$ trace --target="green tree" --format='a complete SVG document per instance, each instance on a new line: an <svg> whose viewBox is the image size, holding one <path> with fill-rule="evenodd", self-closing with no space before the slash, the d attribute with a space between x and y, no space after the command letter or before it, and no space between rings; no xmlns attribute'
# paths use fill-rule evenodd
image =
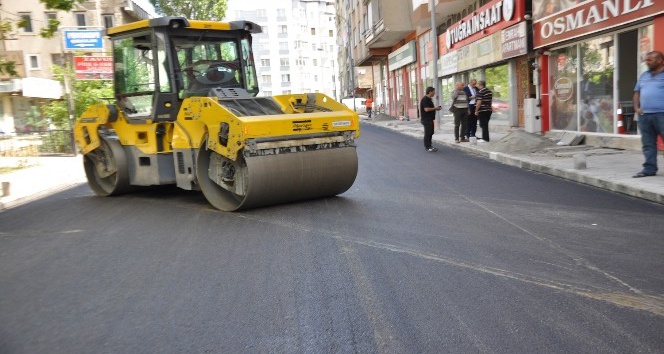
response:
<svg viewBox="0 0 664 354"><path fill-rule="evenodd" d="M75 109L74 116L78 117L90 106L98 103L102 103L105 99L113 98L113 83L109 80L73 80L75 75L72 68L65 68L57 65L53 67L54 71L54 78L62 82L67 74L70 82L73 82L71 94L73 98ZM57 129L70 129L70 124L68 114L68 99L67 96L64 100L52 101L43 108L45 116L49 117Z"/></svg>
<svg viewBox="0 0 664 354"><path fill-rule="evenodd" d="M44 4L47 10L71 11L74 5L78 3L83 3L87 0L40 0L40 2ZM19 28L25 27L28 23L22 19L14 20L3 19L5 20L0 21L0 40L6 39L13 30L13 23ZM60 22L54 19L49 19L48 26L40 30L40 35L44 38L52 38L58 27ZM0 73L5 73L14 76L18 75L15 69L15 62L5 60L0 58Z"/></svg>
<svg viewBox="0 0 664 354"><path fill-rule="evenodd" d="M224 18L227 8L227 0L149 0L154 5L157 12L169 16L183 16L188 19L220 21Z"/></svg>

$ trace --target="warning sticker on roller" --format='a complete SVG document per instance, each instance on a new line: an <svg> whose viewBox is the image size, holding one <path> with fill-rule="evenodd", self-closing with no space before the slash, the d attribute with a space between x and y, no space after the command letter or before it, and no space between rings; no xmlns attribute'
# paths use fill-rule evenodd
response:
<svg viewBox="0 0 664 354"><path fill-rule="evenodd" d="M336 127L342 127L351 126L351 122L349 121L335 121L334 123L333 121L333 126Z"/></svg>

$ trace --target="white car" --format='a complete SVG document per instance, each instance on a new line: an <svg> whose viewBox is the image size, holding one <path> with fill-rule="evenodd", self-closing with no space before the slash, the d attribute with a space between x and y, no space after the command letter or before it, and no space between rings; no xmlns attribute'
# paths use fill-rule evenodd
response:
<svg viewBox="0 0 664 354"><path fill-rule="evenodd" d="M366 98L354 98L351 97L347 98L343 98L341 103L351 109L354 109L356 113L361 114L366 114Z"/></svg>

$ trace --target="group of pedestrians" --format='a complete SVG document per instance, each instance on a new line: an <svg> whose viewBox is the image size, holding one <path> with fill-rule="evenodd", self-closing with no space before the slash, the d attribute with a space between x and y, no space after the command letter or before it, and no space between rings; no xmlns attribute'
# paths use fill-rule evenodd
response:
<svg viewBox="0 0 664 354"><path fill-rule="evenodd" d="M486 81L471 79L467 86L462 82L456 82L455 89L451 94L452 102L449 110L454 115L454 135L456 143L468 142L471 137L476 137L477 126L478 120L482 133L481 140L488 142L490 141L489 130L489 122L492 112L492 106L493 92L486 87ZM425 92L426 93L420 102L421 121L424 127L424 144L426 151L433 152L438 150L433 147L431 142L434 131L434 123L436 111L442 110L440 105L436 106L431 98L435 95L435 89L432 87L428 87Z"/></svg>

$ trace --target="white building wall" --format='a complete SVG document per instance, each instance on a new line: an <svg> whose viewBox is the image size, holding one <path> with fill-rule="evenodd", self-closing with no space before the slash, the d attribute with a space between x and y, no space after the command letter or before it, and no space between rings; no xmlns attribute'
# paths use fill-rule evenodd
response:
<svg viewBox="0 0 664 354"><path fill-rule="evenodd" d="M321 92L337 99L337 80L335 72L338 68L336 61L337 48L333 1L301 0L273 0L261 2L258 8L255 2L243 0L228 0L226 20L250 20L262 26L267 33L254 35L254 58L256 62L261 96L297 93ZM269 83L264 79L270 77ZM269 61L270 66L265 65Z"/></svg>

